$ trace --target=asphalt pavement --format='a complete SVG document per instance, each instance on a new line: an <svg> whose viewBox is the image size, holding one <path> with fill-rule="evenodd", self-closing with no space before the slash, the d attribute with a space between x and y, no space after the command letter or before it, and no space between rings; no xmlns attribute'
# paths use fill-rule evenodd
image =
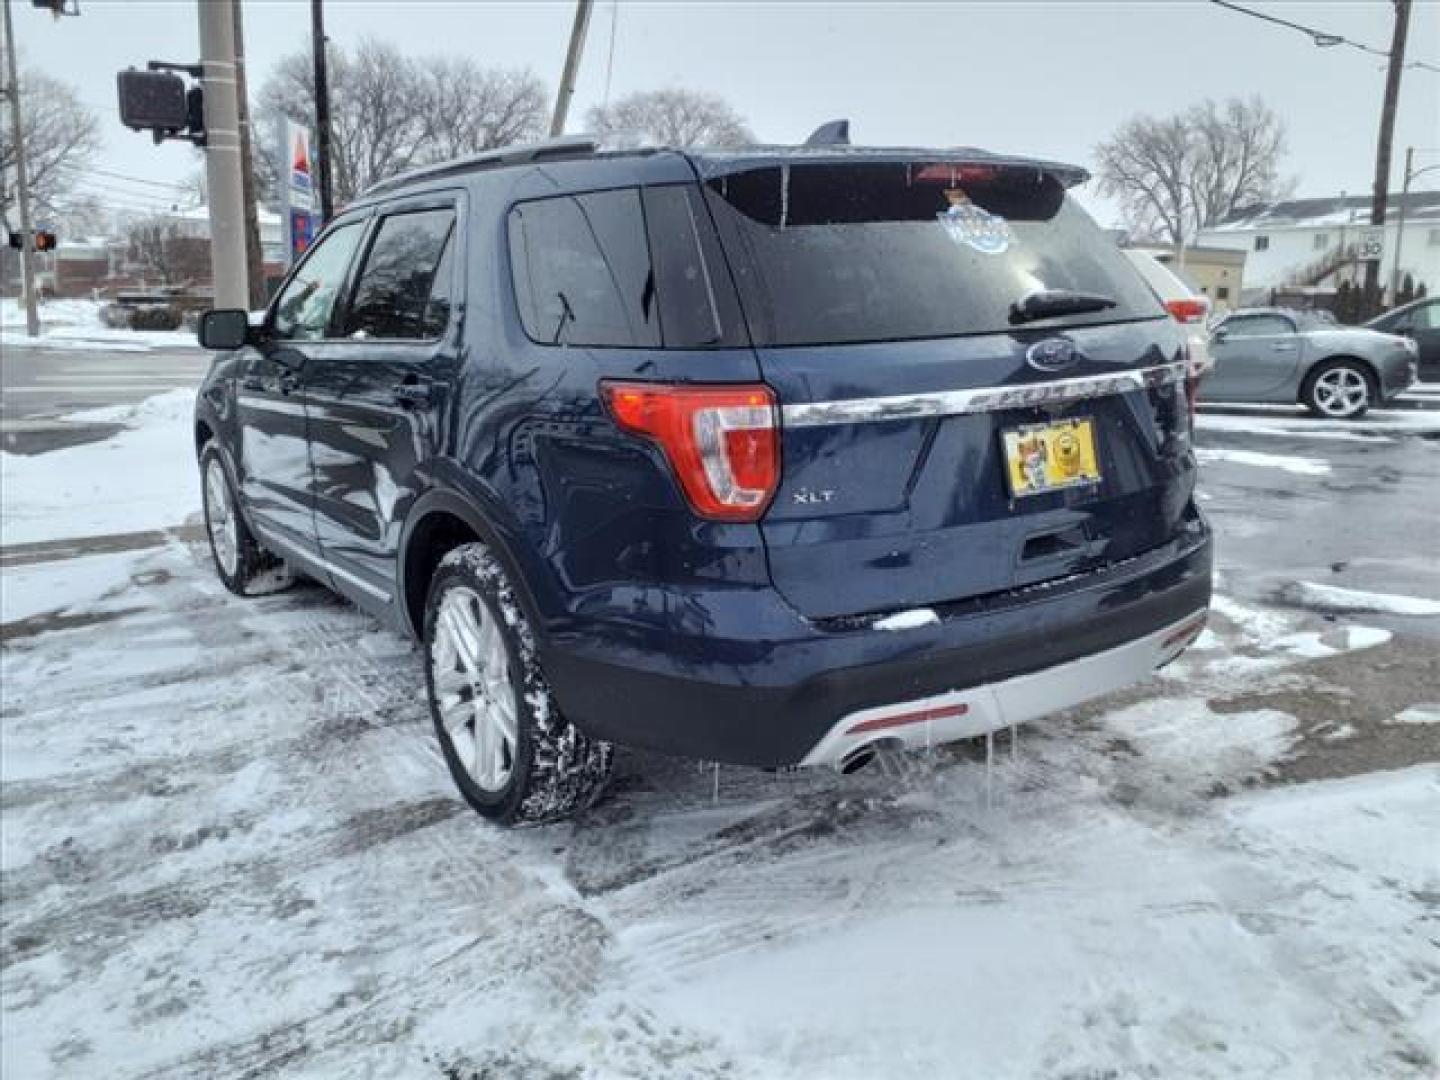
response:
<svg viewBox="0 0 1440 1080"><path fill-rule="evenodd" d="M34 454L107 437L118 429L115 424L69 420L69 414L109 406L133 404L172 389L198 386L209 364L209 353L201 349L163 348L132 352L25 346L8 339L0 349L0 444L11 453Z"/></svg>

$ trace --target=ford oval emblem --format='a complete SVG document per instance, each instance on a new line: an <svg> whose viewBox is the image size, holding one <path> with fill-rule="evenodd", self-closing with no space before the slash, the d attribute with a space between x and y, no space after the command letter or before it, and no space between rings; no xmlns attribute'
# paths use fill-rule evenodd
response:
<svg viewBox="0 0 1440 1080"><path fill-rule="evenodd" d="M1079 356L1071 342L1062 338L1050 338L1038 342L1030 346L1026 353L1027 364L1042 372L1052 373L1067 370L1077 363Z"/></svg>

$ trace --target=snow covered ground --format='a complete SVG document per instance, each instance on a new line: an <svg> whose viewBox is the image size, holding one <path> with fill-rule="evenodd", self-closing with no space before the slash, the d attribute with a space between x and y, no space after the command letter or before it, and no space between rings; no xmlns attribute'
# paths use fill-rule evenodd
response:
<svg viewBox="0 0 1440 1080"><path fill-rule="evenodd" d="M132 405L94 409L70 414L67 420L77 423L121 423L127 427L109 439L33 456L0 452L0 487L4 513L0 523L0 541L6 545L171 527L182 523L197 507L199 480L193 452L194 391L174 390Z"/></svg>
<svg viewBox="0 0 1440 1080"><path fill-rule="evenodd" d="M242 602L220 588L202 543L175 538L160 546L4 567L0 673L0 894L0 1071L7 1077L659 1078L1102 1077L1431 1078L1440 1066L1440 767L1431 754L1404 768L1303 784L1279 783L1308 747L1357 745L1345 665L1384 667L1393 633L1369 620L1435 620L1392 595L1326 586L1327 613L1238 599L1226 574L1210 628L1192 651L1146 686L997 740L993 762L971 744L895 760L848 779L823 770L779 775L623 754L613 794L576 824L508 833L485 826L456 800L428 724L418 657L410 644L315 586ZM198 507L184 395L166 395L118 418L135 428L103 442L23 459L5 456L0 498L6 544L193 524ZM1394 711L1390 731L1434 743L1440 690ZM1338 717L1312 714L1307 691L1337 684ZM1327 476L1231 460L1294 484L1321 484ZM131 476L141 497L132 509L114 493Z"/></svg>
<svg viewBox="0 0 1440 1080"><path fill-rule="evenodd" d="M186 330L164 331L136 331L105 327L100 318L101 302L79 299L48 301L40 305L41 335L32 339L25 334L26 318L23 306L17 299L0 299L0 346L15 344L35 348L81 350L92 350L101 345L111 352L146 352L156 347L199 349L195 334Z"/></svg>

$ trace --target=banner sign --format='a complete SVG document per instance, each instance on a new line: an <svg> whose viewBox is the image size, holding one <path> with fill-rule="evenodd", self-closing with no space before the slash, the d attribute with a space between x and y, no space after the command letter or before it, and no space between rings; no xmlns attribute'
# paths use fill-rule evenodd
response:
<svg viewBox="0 0 1440 1080"><path fill-rule="evenodd" d="M318 230L319 223L316 219L314 182L312 173L309 129L287 120L284 125L284 143L281 160L284 171L281 178L282 200L282 220L286 235L287 250L291 262L306 251Z"/></svg>

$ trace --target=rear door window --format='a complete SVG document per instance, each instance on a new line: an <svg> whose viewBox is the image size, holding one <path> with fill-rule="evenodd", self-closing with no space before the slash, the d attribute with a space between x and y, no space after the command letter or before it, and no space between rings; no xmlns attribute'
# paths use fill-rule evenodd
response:
<svg viewBox="0 0 1440 1080"><path fill-rule="evenodd" d="M344 323L343 335L354 338L401 340L433 339L441 335L448 317L449 280L439 282L446 318L439 321L431 300L442 268L449 274L449 261L445 258L456 216L453 208L394 213L381 219L359 275Z"/></svg>
<svg viewBox="0 0 1440 1080"><path fill-rule="evenodd" d="M735 273L752 335L764 345L804 345L942 337L1011 331L1011 306L1031 292L1048 289L1095 293L1114 299L1115 306L1099 312L1055 316L1025 324L1039 329L1163 317L1159 303L1113 242L1106 238L1054 177L1037 169L918 162L800 163L753 168L709 178L705 192Z"/></svg>
<svg viewBox="0 0 1440 1080"><path fill-rule="evenodd" d="M510 213L509 240L517 303L527 336L539 343L599 346L659 346L660 325L639 194L634 188L537 200L517 205Z"/></svg>

